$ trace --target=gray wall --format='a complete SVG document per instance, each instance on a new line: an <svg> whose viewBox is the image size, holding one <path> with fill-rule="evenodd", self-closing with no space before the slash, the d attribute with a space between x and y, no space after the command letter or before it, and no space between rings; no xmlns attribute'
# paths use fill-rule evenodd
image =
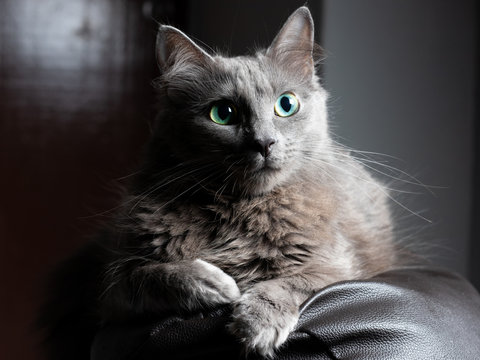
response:
<svg viewBox="0 0 480 360"><path fill-rule="evenodd" d="M352 148L379 152L397 157L403 161L388 159L390 163L415 176L425 184L439 186L444 188L432 188L433 195L422 187L399 183L395 186L422 193L401 196L400 200L414 211L420 211L423 216L431 220L432 224L412 215L402 222L403 234L430 254L435 254L433 261L467 275L469 251L471 182L473 160L474 72L475 41L474 34L474 1L394 0L325 0L323 10L322 44L328 54L325 66L325 83L331 94L331 112L336 134L341 135ZM394 206L399 214L409 215L398 206Z"/></svg>

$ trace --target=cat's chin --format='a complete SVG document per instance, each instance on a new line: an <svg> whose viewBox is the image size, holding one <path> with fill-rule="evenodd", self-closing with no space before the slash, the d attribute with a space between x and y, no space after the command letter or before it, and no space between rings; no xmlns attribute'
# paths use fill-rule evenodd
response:
<svg viewBox="0 0 480 360"><path fill-rule="evenodd" d="M260 196L268 193L284 183L288 177L287 173L278 168L267 166L263 167L263 168L253 171L246 186L246 193L252 196Z"/></svg>

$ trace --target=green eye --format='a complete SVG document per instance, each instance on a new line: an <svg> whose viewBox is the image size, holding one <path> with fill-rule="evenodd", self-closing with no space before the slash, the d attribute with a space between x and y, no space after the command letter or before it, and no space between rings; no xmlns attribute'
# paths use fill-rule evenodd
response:
<svg viewBox="0 0 480 360"><path fill-rule="evenodd" d="M209 114L212 121L218 124L223 125L227 125L233 123L235 119L236 115L236 110L234 106L230 103L226 101L220 101L212 106Z"/></svg>
<svg viewBox="0 0 480 360"><path fill-rule="evenodd" d="M288 117L294 114L298 111L299 107L299 102L295 95L291 92L287 92L278 97L275 103L274 109L276 114L281 117Z"/></svg>

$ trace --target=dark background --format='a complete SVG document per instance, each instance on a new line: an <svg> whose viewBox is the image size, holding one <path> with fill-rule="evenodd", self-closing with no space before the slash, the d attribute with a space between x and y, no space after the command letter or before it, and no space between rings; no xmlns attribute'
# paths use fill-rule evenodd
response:
<svg viewBox="0 0 480 360"><path fill-rule="evenodd" d="M44 279L53 266L83 243L105 217L103 213L116 205L117 181L133 172L149 132L149 121L154 113L154 96L150 83L157 73L154 57L155 20L176 25L209 46L238 54L269 43L287 16L305 1L242 1L0 0L0 244L0 358L5 359L42 359L36 337L30 326L41 298ZM388 158L390 164L416 176L427 185L436 185L431 194L423 187L413 186L414 194L403 196L402 203L432 221L427 222L396 207L405 227L401 233L432 256L434 262L462 273L480 288L480 244L480 190L478 96L478 11L474 1L390 0L340 1L310 1L309 5L316 22L318 39L326 49L328 57L323 67L324 81L332 95L330 103L333 131L352 147L391 155L403 161Z"/></svg>

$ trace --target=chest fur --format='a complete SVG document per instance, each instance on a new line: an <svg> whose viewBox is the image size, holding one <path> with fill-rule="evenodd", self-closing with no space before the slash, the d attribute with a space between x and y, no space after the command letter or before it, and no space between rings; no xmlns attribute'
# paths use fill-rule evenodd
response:
<svg viewBox="0 0 480 360"><path fill-rule="evenodd" d="M162 261L170 261L199 258L218 266L235 278L239 284L258 281L300 271L326 244L331 234L336 203L330 194L317 192L316 196L306 196L302 192L284 189L265 196L241 201L217 203L203 208L184 205L172 212L166 213L156 219L154 228L158 234L152 242L157 257Z"/></svg>

